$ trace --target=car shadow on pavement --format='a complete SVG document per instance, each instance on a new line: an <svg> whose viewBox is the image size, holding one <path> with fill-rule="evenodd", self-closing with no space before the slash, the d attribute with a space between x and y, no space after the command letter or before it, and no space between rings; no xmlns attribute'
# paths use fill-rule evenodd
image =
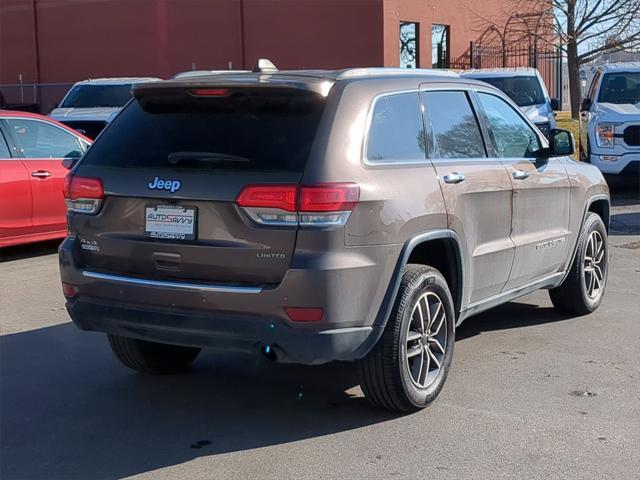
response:
<svg viewBox="0 0 640 480"><path fill-rule="evenodd" d="M0 337L1 451L0 478L111 478L128 476L182 463L198 457L241 451L327 435L392 420L398 416L368 406L356 386L358 382L353 364L335 363L316 367L274 364L263 358L231 353L205 352L197 359L191 372L173 376L146 376L127 370L114 359L103 335L78 331L71 323L59 325ZM550 308L513 302L465 321L457 332L458 340L465 340L482 332L521 327L565 319Z"/></svg>
<svg viewBox="0 0 640 480"><path fill-rule="evenodd" d="M51 241L39 242L22 245L7 247L0 249L0 263L5 262L37 257L42 256L49 255L57 253L61 240L53 240Z"/></svg>
<svg viewBox="0 0 640 480"><path fill-rule="evenodd" d="M609 235L640 235L640 212L629 212L627 213L620 213L611 215L610 224L610 228Z"/></svg>
<svg viewBox="0 0 640 480"><path fill-rule="evenodd" d="M111 354L103 335L78 331L71 323L0 337L1 451L0 478L119 478L182 463L197 457L240 451L301 440L358 428L393 419L395 415L369 407L361 395L346 392L358 383L352 364L332 364L314 367L274 364L263 358L229 353L203 352L190 373L172 376L144 376L123 368Z"/></svg>
<svg viewBox="0 0 640 480"><path fill-rule="evenodd" d="M464 321L456 330L456 341L461 341L485 332L512 329L557 322L570 319L575 317L557 313L552 306L541 306L529 303L521 303L516 301L495 307L490 310L469 318Z"/></svg>

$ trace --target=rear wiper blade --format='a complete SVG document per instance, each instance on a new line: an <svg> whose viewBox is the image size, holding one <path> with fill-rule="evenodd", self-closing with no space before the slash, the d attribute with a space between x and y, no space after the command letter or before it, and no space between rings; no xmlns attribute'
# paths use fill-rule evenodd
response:
<svg viewBox="0 0 640 480"><path fill-rule="evenodd" d="M228 154L212 152L184 151L170 153L168 156L168 161L173 164L175 164L181 161L192 161L217 162L240 163L248 163L252 161L249 158Z"/></svg>

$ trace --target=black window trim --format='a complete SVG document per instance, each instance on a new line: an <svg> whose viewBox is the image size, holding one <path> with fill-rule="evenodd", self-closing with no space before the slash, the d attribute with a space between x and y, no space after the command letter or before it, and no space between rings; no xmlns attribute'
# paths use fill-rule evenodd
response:
<svg viewBox="0 0 640 480"><path fill-rule="evenodd" d="M0 141L4 140L8 148L10 157L3 160L10 160L19 159L18 152L16 147L11 136L10 130L4 119L5 118L0 118Z"/></svg>
<svg viewBox="0 0 640 480"><path fill-rule="evenodd" d="M368 167L401 166L412 166L429 164L429 160L426 151L423 159L407 160L371 160L367 158L367 153L373 115L377 102L383 98L387 97L412 93L416 95L416 99L421 116L421 120L424 133L426 128L424 120L424 114L421 102L419 96L419 88L400 90L376 94L370 104L365 124L365 135L363 144L362 157L364 165ZM426 141L426 137L423 141ZM427 144L427 149L429 148Z"/></svg>

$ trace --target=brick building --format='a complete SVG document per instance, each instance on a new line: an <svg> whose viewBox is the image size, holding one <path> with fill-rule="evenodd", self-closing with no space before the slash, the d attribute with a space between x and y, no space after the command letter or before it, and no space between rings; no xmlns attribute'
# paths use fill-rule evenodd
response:
<svg viewBox="0 0 640 480"><path fill-rule="evenodd" d="M153 76L168 77L180 71L195 69L250 68L258 57L270 58L279 68L336 68L360 66L448 67L468 51L470 42L479 38L485 28L479 16L498 19L505 14L506 0L1 0L0 5L0 87L8 100L19 101L37 100L44 110L62 94L69 84L81 79L108 76ZM37 88L7 86L19 84L40 84Z"/></svg>

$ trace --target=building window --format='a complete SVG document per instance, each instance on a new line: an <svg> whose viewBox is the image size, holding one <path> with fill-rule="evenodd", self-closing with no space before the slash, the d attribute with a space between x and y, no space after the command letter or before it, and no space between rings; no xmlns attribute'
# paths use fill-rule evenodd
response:
<svg viewBox="0 0 640 480"><path fill-rule="evenodd" d="M450 27L447 25L432 24L432 29L432 68L449 68L450 62L450 53L449 49L450 37Z"/></svg>
<svg viewBox="0 0 640 480"><path fill-rule="evenodd" d="M419 68L419 24L414 22L400 22L400 68Z"/></svg>

